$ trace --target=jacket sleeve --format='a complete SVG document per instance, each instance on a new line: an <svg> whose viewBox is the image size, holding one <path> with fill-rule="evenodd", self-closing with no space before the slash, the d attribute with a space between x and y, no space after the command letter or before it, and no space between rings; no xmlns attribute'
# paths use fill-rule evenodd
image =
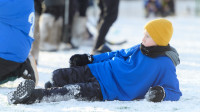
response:
<svg viewBox="0 0 200 112"><path fill-rule="evenodd" d="M164 101L178 101L182 95L182 94L179 88L179 82L175 73L174 76L168 79L171 81L168 81L168 83L162 85L163 89L164 87L165 92L165 96Z"/></svg>
<svg viewBox="0 0 200 112"><path fill-rule="evenodd" d="M161 79L161 83L159 85L163 87L165 91L165 94L164 101L175 101L179 100L182 95L182 94L179 88L179 82L176 74L176 70L175 67L171 67L170 69L166 70L165 74L164 75Z"/></svg>
<svg viewBox="0 0 200 112"><path fill-rule="evenodd" d="M179 91L178 91L174 88L164 87L165 92L165 96L164 101L178 101L182 95L183 94Z"/></svg>
<svg viewBox="0 0 200 112"><path fill-rule="evenodd" d="M117 51L112 51L114 52L110 52L102 53L97 55L93 55L94 61L93 59L93 63L96 63L104 61L111 59L115 56Z"/></svg>
<svg viewBox="0 0 200 112"><path fill-rule="evenodd" d="M132 54L136 49L137 47L138 49L138 45L136 46L134 46L130 48L126 49L117 50L117 51L108 52L96 55L93 55L94 61L93 59L93 63L96 63L108 60L113 58L114 57L119 57L126 58Z"/></svg>

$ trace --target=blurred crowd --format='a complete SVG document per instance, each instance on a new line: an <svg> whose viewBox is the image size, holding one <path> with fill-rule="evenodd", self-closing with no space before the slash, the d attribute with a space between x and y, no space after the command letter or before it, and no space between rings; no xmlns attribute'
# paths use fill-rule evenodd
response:
<svg viewBox="0 0 200 112"><path fill-rule="evenodd" d="M158 16L164 17L168 16L172 16L175 15L175 5L174 0L145 0L144 5L145 3L144 7L145 5L145 17L148 18L149 16L153 16L152 15L157 17Z"/></svg>
<svg viewBox="0 0 200 112"><path fill-rule="evenodd" d="M77 49L83 44L93 46L91 53L96 54L112 50L106 45L106 41L105 37L113 23L116 21L118 14L119 0L115 0L113 3L112 0L34 0L35 4L35 29L34 36L35 40L32 47L31 53L35 58L37 62L40 51L55 51L62 50Z"/></svg>

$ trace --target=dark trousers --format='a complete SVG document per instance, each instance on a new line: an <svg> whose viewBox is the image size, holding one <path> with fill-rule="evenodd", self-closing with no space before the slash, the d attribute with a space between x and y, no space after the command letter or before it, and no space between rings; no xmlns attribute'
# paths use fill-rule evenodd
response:
<svg viewBox="0 0 200 112"><path fill-rule="evenodd" d="M0 58L0 84L6 83L8 81L12 81L16 79L18 76L19 78L19 74L16 73L18 68L20 67L21 63L19 63L3 59L4 58Z"/></svg>
<svg viewBox="0 0 200 112"><path fill-rule="evenodd" d="M42 11L42 0L34 0L34 4L35 12L36 13L39 15L41 15Z"/></svg>
<svg viewBox="0 0 200 112"><path fill-rule="evenodd" d="M67 36L66 34L62 34L65 36L63 36L63 40L65 43L69 43L72 44L71 42L72 36L71 32L72 33L73 20L76 12L77 10L82 18L83 17L86 16L86 12L88 4L88 0L69 0L69 8L68 17L69 15L68 19L68 23L67 27L65 26L66 28L63 29L63 32L67 32Z"/></svg>
<svg viewBox="0 0 200 112"><path fill-rule="evenodd" d="M86 12L88 5L89 0L78 0L78 10L81 17L86 17Z"/></svg>
<svg viewBox="0 0 200 112"><path fill-rule="evenodd" d="M96 50L102 45L105 43L105 39L106 35L108 32L111 26L115 21L117 19L118 13L119 4L119 0L114 0L116 1L110 0L100 0L99 5L99 6L101 10L99 22L98 27L99 32L94 50Z"/></svg>
<svg viewBox="0 0 200 112"><path fill-rule="evenodd" d="M49 98L51 101L53 96L54 100L55 101L64 100L68 100L73 98L83 100L87 100L91 101L98 100L102 100L103 98L101 91L100 86L98 82L95 77L94 77L90 71L89 67L87 65L85 66L78 67L66 68L58 69L53 72L52 82L54 87L48 88L44 90L44 95L46 98L44 99L48 100ZM62 96L62 99L55 99L55 95Z"/></svg>

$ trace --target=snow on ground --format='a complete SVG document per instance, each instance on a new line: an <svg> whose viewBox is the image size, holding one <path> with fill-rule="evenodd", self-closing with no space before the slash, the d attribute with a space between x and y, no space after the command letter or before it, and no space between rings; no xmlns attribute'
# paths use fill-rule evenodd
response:
<svg viewBox="0 0 200 112"><path fill-rule="evenodd" d="M78 101L74 100L58 102L46 103L38 103L30 105L8 105L6 94L14 89L23 79L19 79L14 82L10 82L1 86L0 87L0 112L4 111L13 112L22 112L26 111L37 112L49 111L56 112L64 111L71 112L131 112L160 112L164 111L169 112L175 111L176 112L200 112L200 71L200 29L200 18L194 16L194 13L190 13L186 11L186 7L190 7L193 12L195 3L191 0L192 1L178 2L177 7L177 11L181 13L177 14L177 16L166 18L172 21L174 28L174 34L171 41L171 45L175 47L178 51L180 55L181 63L177 68L177 73L180 83L180 88L183 94L180 101L174 102L166 101L161 103L157 103L147 102L146 100L134 101L114 101L96 102ZM143 16L142 2L138 1L122 1L120 5L120 10L118 19L111 29L107 37L108 39L113 41L128 40L128 42L121 46L111 46L114 50L117 49L132 47L130 46L140 43L143 36L143 27L147 21L153 18L144 19ZM68 60L72 54L79 53L90 53L93 47L87 46L81 46L79 50L74 50L54 52L40 52L39 59L39 64L38 68L39 74L40 79L37 88L43 88L44 83L50 79L52 71L56 69L69 66Z"/></svg>

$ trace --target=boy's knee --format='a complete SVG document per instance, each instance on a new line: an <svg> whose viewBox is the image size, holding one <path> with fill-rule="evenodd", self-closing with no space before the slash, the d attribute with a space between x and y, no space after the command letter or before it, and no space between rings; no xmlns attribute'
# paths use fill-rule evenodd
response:
<svg viewBox="0 0 200 112"><path fill-rule="evenodd" d="M61 87L65 85L66 84L67 84L66 76L65 75L67 74L67 70L65 69L58 69L54 71L53 70L52 78L52 82L53 86Z"/></svg>
<svg viewBox="0 0 200 112"><path fill-rule="evenodd" d="M60 69L56 69L58 70L54 70L52 76L52 81L55 82L59 82L57 81L62 80L62 74Z"/></svg>
<svg viewBox="0 0 200 112"><path fill-rule="evenodd" d="M54 71L53 73L50 81L46 82L44 86L45 88L58 87L58 84L56 84L60 81L58 80L62 78L59 78L59 74L54 74Z"/></svg>

